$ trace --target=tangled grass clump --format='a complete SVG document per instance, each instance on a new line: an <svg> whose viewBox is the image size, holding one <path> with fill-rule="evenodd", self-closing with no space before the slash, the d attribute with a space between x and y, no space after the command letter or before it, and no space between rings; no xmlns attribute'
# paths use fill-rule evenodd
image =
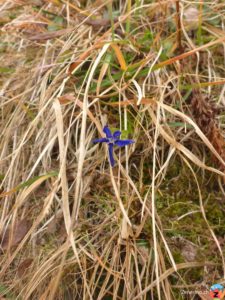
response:
<svg viewBox="0 0 225 300"><path fill-rule="evenodd" d="M160 299L182 299L182 290L191 299L194 290L196 299L204 299L201 293L215 283L224 284L225 269L224 252L225 239L224 216L225 149L224 130L225 79L224 58L224 4L220 0L195 3L191 1L121 1L7 0L0 4L1 37L0 46L2 61L0 68L1 95L0 144L0 243L1 247L0 290L1 299ZM109 162L107 150L94 144L92 140L105 141L106 123L114 132L121 133L121 140L129 141L129 147L115 149L115 167L111 149Z"/></svg>

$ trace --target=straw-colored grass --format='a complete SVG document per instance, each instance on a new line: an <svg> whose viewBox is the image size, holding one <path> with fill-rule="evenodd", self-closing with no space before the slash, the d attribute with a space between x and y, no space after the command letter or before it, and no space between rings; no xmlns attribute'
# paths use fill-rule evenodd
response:
<svg viewBox="0 0 225 300"><path fill-rule="evenodd" d="M1 38L0 45L1 56L0 75L1 88L0 151L0 230L1 246L0 299L128 299L157 299L161 300L182 299L205 299L211 285L218 282L225 283L225 229L224 225L225 209L225 142L224 138L225 72L225 48L224 19L225 3L221 1L138 1L7 0L0 3ZM107 123L112 130L122 130L122 138L131 138L136 142L128 147L114 150L116 165L113 169L109 164L107 145L92 144L93 138L104 137L103 128Z"/></svg>

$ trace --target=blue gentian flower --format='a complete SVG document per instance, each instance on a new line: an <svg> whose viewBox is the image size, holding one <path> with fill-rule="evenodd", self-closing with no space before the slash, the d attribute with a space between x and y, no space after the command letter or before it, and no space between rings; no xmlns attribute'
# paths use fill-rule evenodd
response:
<svg viewBox="0 0 225 300"><path fill-rule="evenodd" d="M112 135L111 131L107 125L103 128L103 132L106 134L106 138L102 138L93 140L93 143L104 143L104 142L108 144L109 158L111 166L113 167L115 163L113 155L113 148L115 145L121 147L134 143L134 141L129 139L123 140L120 139L121 131L115 131Z"/></svg>

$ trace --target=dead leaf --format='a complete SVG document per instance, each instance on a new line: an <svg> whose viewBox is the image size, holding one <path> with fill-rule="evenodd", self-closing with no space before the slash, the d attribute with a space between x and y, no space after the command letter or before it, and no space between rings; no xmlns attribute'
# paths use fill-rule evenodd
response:
<svg viewBox="0 0 225 300"><path fill-rule="evenodd" d="M182 248L181 253L183 257L184 257L186 261L194 261L196 260L197 250L196 246L195 246L190 243L186 243Z"/></svg>
<svg viewBox="0 0 225 300"><path fill-rule="evenodd" d="M75 99L74 95L70 94L66 94L62 96L61 96L58 98L60 103L60 104L64 105L62 104L67 104L73 101L75 101Z"/></svg>
<svg viewBox="0 0 225 300"><path fill-rule="evenodd" d="M103 18L92 20L94 19L88 19L86 18L85 20L84 16L78 16L82 22L83 21L85 24L95 27L106 27L111 25L111 20L109 19ZM114 23L118 21L118 18L114 18Z"/></svg>
<svg viewBox="0 0 225 300"><path fill-rule="evenodd" d="M28 37L29 40L36 40L34 41L43 40L47 40L60 37L61 36L72 32L73 29L69 28L68 29L64 29L56 31L49 32L37 34L32 36Z"/></svg>
<svg viewBox="0 0 225 300"><path fill-rule="evenodd" d="M19 244L21 240L22 240L29 230L31 225L29 220L23 219L14 224L14 227L7 228L5 233L2 237L0 246L2 250L6 250L9 247L13 247ZM14 230L13 231L13 232L10 231Z"/></svg>
<svg viewBox="0 0 225 300"><path fill-rule="evenodd" d="M21 263L20 264L18 267L17 271L18 277L22 277L27 270L30 266L32 264L33 260L32 258L28 258L26 259Z"/></svg>

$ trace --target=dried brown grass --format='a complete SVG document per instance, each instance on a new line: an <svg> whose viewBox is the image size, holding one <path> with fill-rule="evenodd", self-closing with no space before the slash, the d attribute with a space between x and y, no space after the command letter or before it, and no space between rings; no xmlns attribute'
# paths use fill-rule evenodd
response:
<svg viewBox="0 0 225 300"><path fill-rule="evenodd" d="M116 1L110 6L110 1L81 1L41 0L25 1L7 0L0 4L2 64L0 68L1 92L0 150L1 248L0 294L5 299L178 299L180 285L213 284L215 280L223 282L225 272L224 253L222 237L215 233L216 226L208 219L206 209L208 199L204 188L210 180L215 188L209 191L217 200L218 195L225 195L223 186L225 161L223 112L224 108L224 35L222 30L225 5L219 1L207 2L206 6L186 1L163 1ZM209 256L204 259L192 253L195 261L178 258L169 231L175 236L174 217L179 221L193 216L201 211L201 225L207 238L205 245L199 236L197 247ZM102 128L107 123L129 135L137 142L128 148L116 152L116 167L112 169L107 161L107 149L92 144L92 138L103 136ZM171 187L174 181L182 182L186 178L186 194L197 198L194 211L187 202L187 211L181 215L171 214L170 219L165 219L163 210L157 206L163 197L163 203L169 203L165 211L172 206L169 202L180 196L181 190L175 195ZM199 30L185 18L185 12L191 7L195 15L192 19L198 22ZM218 102L223 109L213 114L203 95L211 99L215 106ZM204 272L199 277L187 276L187 272L200 269ZM179 164L181 169L175 178L171 174L174 164ZM213 242L214 246L215 259L210 256L210 246ZM188 180L182 173L182 169L190 173ZM217 275L208 275L212 267ZM188 221L183 232L190 230ZM23 219L27 221L25 230L22 225ZM212 25L215 18L219 24ZM196 230L194 218L192 229ZM117 16L112 16L111 7ZM196 218L196 228L200 225ZM194 100L191 91L196 93Z"/></svg>

